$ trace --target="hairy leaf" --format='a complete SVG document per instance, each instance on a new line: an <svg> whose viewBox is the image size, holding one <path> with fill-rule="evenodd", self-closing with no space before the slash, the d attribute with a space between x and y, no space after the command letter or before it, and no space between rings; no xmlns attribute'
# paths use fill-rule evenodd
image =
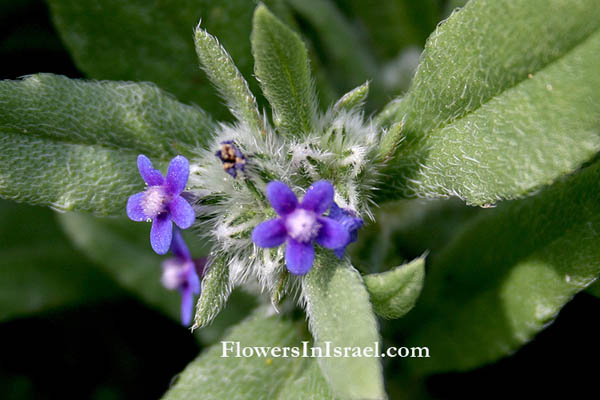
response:
<svg viewBox="0 0 600 400"><path fill-rule="evenodd" d="M408 336L408 345L429 346L433 356L428 359L410 360L413 367L424 373L452 370L466 370L497 359L514 351L527 342L537 333L553 321L560 309L577 293L592 283L600 273L600 191L597 183L600 178L600 163L596 163L573 176L552 186L535 197L505 204L495 209L480 213L445 250L432 258L422 298L408 318L412 323L405 331Z"/></svg>
<svg viewBox="0 0 600 400"><path fill-rule="evenodd" d="M298 35L280 21L263 5L259 5L254 14L251 40L253 53L255 61L255 73L261 85L264 94L271 105L275 124L285 132L292 135L303 135L311 132L316 115L317 105L312 83L306 47Z"/></svg>
<svg viewBox="0 0 600 400"><path fill-rule="evenodd" d="M360 274L346 261L342 261L329 254L319 254L312 269L302 280L302 293L309 321L309 325L317 346L321 347L324 353L328 344L332 347L358 347L362 348L373 347L380 340L377 328L377 322L372 310L368 295ZM385 396L381 366L378 358L368 357L326 357L318 359L322 371L335 394L344 399L379 399Z"/></svg>
<svg viewBox="0 0 600 400"><path fill-rule="evenodd" d="M363 105L368 95L369 91L369 83L368 81L363 84L357 87L342 96L335 104L333 108L336 113L343 110L349 111L359 107Z"/></svg>
<svg viewBox="0 0 600 400"><path fill-rule="evenodd" d="M385 173L390 177L384 185L388 195L457 196L472 204L481 205L522 196L577 168L600 150L600 76L596 73L600 58L600 10L594 0L499 0L473 0L443 23L429 39L411 89L403 99L390 104L381 117L386 123L403 121L403 130L396 133L407 138L397 146L394 159ZM386 140L387 145L394 145L396 141Z"/></svg>
<svg viewBox="0 0 600 400"><path fill-rule="evenodd" d="M375 312L379 315L385 318L392 319L400 318L410 311L414 306L421 292L425 275L425 257L420 257L408 263L385 272L374 274L365 275L363 278L371 299Z"/></svg>
<svg viewBox="0 0 600 400"><path fill-rule="evenodd" d="M298 347L301 352L304 338L298 334L302 331L303 324L272 314L271 309L262 306L243 322L232 328L231 332L218 344L211 347L202 354L183 371L175 384L162 399L167 400L187 399L199 397L206 399L298 399L332 399L330 392L313 359L293 357L274 357L269 353L272 347ZM241 347L253 348L254 355L250 357L236 357L236 342ZM256 347L264 347L265 356L257 356ZM224 348L227 356L223 358Z"/></svg>
<svg viewBox="0 0 600 400"><path fill-rule="evenodd" d="M254 133L258 135L265 134L263 121L258 111L255 97L250 91L248 84L235 65L231 57L227 52L220 44L216 38L198 26L195 31L195 41L196 51L202 65L210 80L216 87L227 102L230 109L234 115L239 121L247 123Z"/></svg>
<svg viewBox="0 0 600 400"><path fill-rule="evenodd" d="M62 307L66 307L106 299L119 293L115 285L80 253L70 245L56 223L54 214L51 210L20 205L6 201L0 201L0 244L0 256L2 260L0 268L0 321Z"/></svg>
<svg viewBox="0 0 600 400"><path fill-rule="evenodd" d="M215 128L211 120L200 108L181 104L152 84L142 83L72 80L62 76L47 74L37 74L16 81L5 80L0 82L0 133L20 134L32 138L46 138L59 142L97 145L136 152L164 159L178 154L189 155L193 148L206 143Z"/></svg>
<svg viewBox="0 0 600 400"><path fill-rule="evenodd" d="M197 303L193 329L202 328L209 324L218 314L224 306L232 290L232 285L229 279L229 258L225 255L221 255L213 259L202 281L202 291Z"/></svg>

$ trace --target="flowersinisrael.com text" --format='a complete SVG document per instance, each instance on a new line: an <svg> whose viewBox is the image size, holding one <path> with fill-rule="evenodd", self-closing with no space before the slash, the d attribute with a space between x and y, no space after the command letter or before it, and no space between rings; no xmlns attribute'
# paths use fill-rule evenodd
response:
<svg viewBox="0 0 600 400"><path fill-rule="evenodd" d="M382 351L378 342L374 342L372 347L345 347L333 346L330 341L323 342L322 346L315 347L311 346L309 341L302 341L300 346L286 346L282 347L276 346L243 346L237 341L221 341L222 351L221 358L233 357L240 358L257 357L286 358L290 357L295 358L322 358L363 357L374 357L429 358L430 354L428 347L390 347Z"/></svg>

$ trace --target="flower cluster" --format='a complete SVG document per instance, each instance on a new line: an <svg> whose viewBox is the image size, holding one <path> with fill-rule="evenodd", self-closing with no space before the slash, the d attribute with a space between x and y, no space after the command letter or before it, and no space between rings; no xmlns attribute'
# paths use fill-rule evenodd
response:
<svg viewBox="0 0 600 400"><path fill-rule="evenodd" d="M322 215L334 205L334 188L330 182L322 180L315 183L308 189L301 203L293 192L284 182L274 181L269 183L266 190L269 201L279 217L262 223L255 227L252 233L252 241L260 247L267 248L279 246L285 242L286 246L285 258L287 268L293 275L305 275L311 268L315 257L314 242L326 248L335 250L336 254L341 258L347 245L352 241L356 241L356 231L362 224L362 219L349 216L343 213L337 205L332 210L333 215L326 216Z"/></svg>

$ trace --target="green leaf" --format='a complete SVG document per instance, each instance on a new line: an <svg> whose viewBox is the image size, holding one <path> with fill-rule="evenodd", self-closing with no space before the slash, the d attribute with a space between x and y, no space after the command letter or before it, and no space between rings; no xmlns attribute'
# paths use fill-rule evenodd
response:
<svg viewBox="0 0 600 400"><path fill-rule="evenodd" d="M209 324L218 314L224 306L232 290L232 286L229 277L229 258L225 255L220 255L212 260L202 281L202 290L201 295L197 302L193 328L192 329L202 328Z"/></svg>
<svg viewBox="0 0 600 400"><path fill-rule="evenodd" d="M337 87L347 89L363 81L377 77L377 68L373 57L355 28L341 13L334 3L329 0L288 0L292 7L313 26L318 35L318 40L323 48L324 58L329 70L329 78L336 83Z"/></svg>
<svg viewBox="0 0 600 400"><path fill-rule="evenodd" d="M391 104L379 119L387 123L403 121L402 135L407 138L396 149L395 158L384 173L392 177L385 185L386 195L457 196L472 204L480 205L523 196L575 169L588 160L600 149L600 75L596 73L600 58L600 11L595 0L503 0L497 1L473 0L443 23L430 38L411 88L404 98ZM513 27L508 36L506 27Z"/></svg>
<svg viewBox="0 0 600 400"><path fill-rule="evenodd" d="M231 332L220 343L209 348L188 366L181 374L176 383L162 399L167 400L190 399L200 396L204 399L293 399L316 398L325 400L333 398L313 359L298 357L274 357L270 352L270 348L297 347L302 351L302 340L307 340L298 334L303 331L303 323L273 315L270 308L261 307L240 324L232 328ZM265 356L235 357L236 343L241 347L264 347ZM233 352L226 351L227 357L223 357L224 346L233 348Z"/></svg>
<svg viewBox="0 0 600 400"><path fill-rule="evenodd" d="M98 0L92 3L75 0L48 0L55 25L74 58L78 67L91 78L116 80L149 81L175 95L182 101L200 105L216 117L227 118L228 114L202 71L198 69L194 51L193 30L199 20L204 21L205 28L217 36L230 53L243 74L247 77L251 76L253 63L248 40L255 3L244 0L217 1L213 0L163 0L156 2L144 0L128 0L126 4L118 0Z"/></svg>
<svg viewBox="0 0 600 400"><path fill-rule="evenodd" d="M231 57L227 52L220 44L216 38L198 26L195 31L195 47L202 66L211 81L216 87L226 101L233 114L239 121L247 123L253 132L258 135L265 135L265 130L263 121L258 111L255 97L250 91L248 84L235 65Z"/></svg>
<svg viewBox="0 0 600 400"><path fill-rule="evenodd" d="M318 347L324 350L328 344L332 347L358 347L363 348L372 347L380 340L377 328L377 322L372 310L368 294L359 273L346 261L340 261L332 254L318 254L312 269L302 280L302 292L311 331ZM368 357L331 357L333 358L318 358L322 371L335 394L344 399L378 399L385 398L381 365L378 358Z"/></svg>
<svg viewBox="0 0 600 400"><path fill-rule="evenodd" d="M400 318L410 311L414 306L421 292L425 276L425 257L420 257L407 264L402 265L385 272L363 276L374 309L377 314L385 318L392 319Z"/></svg>
<svg viewBox="0 0 600 400"><path fill-rule="evenodd" d="M0 321L49 310L103 300L119 293L115 285L93 265L71 246L56 224L54 213L51 210L20 205L5 201L0 201L0 236L2 265L0 269Z"/></svg>
<svg viewBox="0 0 600 400"><path fill-rule="evenodd" d="M164 159L178 154L193 155L192 148L207 143L215 128L210 118L199 108L181 104L152 84L144 83L83 81L50 74L38 74L14 81L8 80L0 81L0 133L20 134L27 137L52 139L57 142L97 145L121 150L126 150Z"/></svg>
<svg viewBox="0 0 600 400"><path fill-rule="evenodd" d="M407 345L428 346L433 356L427 359L407 360L420 373L470 369L512 353L554 320L558 312L574 295L588 286L600 275L600 193L598 183L600 179L600 163L596 163L573 176L552 186L535 197L504 204L498 208L480 213L441 253L431 257L425 289L417 306L404 321L412 322L404 331L408 336Z"/></svg>
<svg viewBox="0 0 600 400"><path fill-rule="evenodd" d="M252 49L255 61L255 74L260 83L264 94L272 108L275 125L291 135L304 135L311 132L317 109L316 98L312 84L306 47L298 35L282 23L263 5L259 5L254 14L251 39Z"/></svg>
<svg viewBox="0 0 600 400"><path fill-rule="evenodd" d="M175 154L193 155L193 149L206 142L213 127L211 120L200 109L178 103L153 85L118 82L86 82L49 74L39 74L17 81L0 81L0 195L8 199L42 205L48 205L61 210L81 210L103 215L122 215L129 195L143 189L143 183L137 171L136 156L142 152L150 156L156 161L166 161Z"/></svg>
<svg viewBox="0 0 600 400"><path fill-rule="evenodd" d="M135 164L136 154L95 146L90 146L57 142L47 138L28 136L0 131L0 196L15 201L47 206L61 210L80 210L103 215L124 215L127 198L132 194L143 190L144 186Z"/></svg>
<svg viewBox="0 0 600 400"><path fill-rule="evenodd" d="M343 95L335 104L333 108L334 112L339 112L343 110L348 111L361 107L365 102L369 92L369 82L367 81L362 85L355 88L349 92Z"/></svg>

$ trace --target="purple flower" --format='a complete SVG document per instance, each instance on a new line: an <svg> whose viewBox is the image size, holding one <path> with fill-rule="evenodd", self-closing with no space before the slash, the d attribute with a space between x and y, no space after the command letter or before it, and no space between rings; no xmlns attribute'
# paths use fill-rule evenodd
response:
<svg viewBox="0 0 600 400"><path fill-rule="evenodd" d="M246 158L243 154L235 145L231 140L221 142L221 148L214 154L223 162L223 169L235 179L237 175L237 171L244 171L245 166L246 162Z"/></svg>
<svg viewBox="0 0 600 400"><path fill-rule="evenodd" d="M345 209L341 208L334 202L331 207L328 217L342 224L349 232L349 238L346 244L334 250L334 252L339 259L343 258L347 246L357 240L358 233L358 229L362 227L364 223L363 219L357 216L355 212L349 209Z"/></svg>
<svg viewBox="0 0 600 400"><path fill-rule="evenodd" d="M175 228L170 248L171 251L175 257L168 259L163 262L163 272L161 282L166 288L171 290L178 289L182 295L181 310L181 316L183 325L188 326L191 321L193 309L193 303L194 295L200 294L200 283L199 276L202 276L206 262L206 258L193 260L179 230Z"/></svg>
<svg viewBox="0 0 600 400"><path fill-rule="evenodd" d="M257 246L265 248L275 247L287 242L285 258L288 270L294 275L304 275L311 269L314 259L314 250L313 241L328 249L336 249L344 246L349 240L349 232L342 224L329 217L321 216L332 206L334 195L334 189L329 181L319 181L313 184L307 191L301 203L299 203L297 197L287 185L278 181L274 181L267 184L266 193L272 206L280 217L262 223L255 227L252 233L252 239Z"/></svg>
<svg viewBox="0 0 600 400"><path fill-rule="evenodd" d="M189 203L180 195L186 186L189 174L189 162L184 156L177 156L171 160L165 179L160 171L154 169L150 160L145 155L139 155L137 161L139 172L148 186L145 191L133 195L128 199L127 208L127 216L134 221L152 221L150 240L153 250L159 254L166 254L170 247L173 234L172 221L183 230L190 227L195 219L195 212Z"/></svg>

